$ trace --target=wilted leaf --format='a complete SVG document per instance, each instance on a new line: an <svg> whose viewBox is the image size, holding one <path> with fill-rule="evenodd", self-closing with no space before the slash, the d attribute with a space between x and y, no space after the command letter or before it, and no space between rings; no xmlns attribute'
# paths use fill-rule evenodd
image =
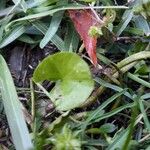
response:
<svg viewBox="0 0 150 150"><path fill-rule="evenodd" d="M75 53L61 52L62 53L57 53L44 59L39 65L36 69L34 73L33 78L36 83L41 82L45 80L56 81L56 85L55 86L50 92L50 97L52 101L55 105L57 109L62 111L72 109L81 105L88 98L91 93L93 89L93 80L92 80L90 71L88 65L77 55Z"/></svg>
<svg viewBox="0 0 150 150"><path fill-rule="evenodd" d="M105 124L101 126L99 127L101 128L91 128L86 131L89 133L96 134L100 134L103 133L101 134L109 133L113 132L116 128L114 124L108 123Z"/></svg>
<svg viewBox="0 0 150 150"><path fill-rule="evenodd" d="M70 16L70 17L72 20L77 31L81 37L85 46L86 50L94 65L98 64L97 63L96 50L97 37L95 36L90 36L89 33L90 27L95 26L99 25L98 24L98 22L95 17L92 11L90 10L70 10L68 11Z"/></svg>

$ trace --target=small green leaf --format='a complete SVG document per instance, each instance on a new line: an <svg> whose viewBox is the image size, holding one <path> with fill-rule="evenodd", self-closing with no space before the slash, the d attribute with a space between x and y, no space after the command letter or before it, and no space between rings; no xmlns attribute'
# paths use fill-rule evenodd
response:
<svg viewBox="0 0 150 150"><path fill-rule="evenodd" d="M113 132L116 128L114 124L110 123L107 123L105 124L100 127L100 131L104 133L109 133Z"/></svg>
<svg viewBox="0 0 150 150"><path fill-rule="evenodd" d="M114 124L108 123L107 123L103 125L99 128L92 128L87 130L88 133L97 134L102 134L100 133L104 134L113 132L116 128Z"/></svg>
<svg viewBox="0 0 150 150"><path fill-rule="evenodd" d="M63 111L65 110L69 110L80 106L88 98L91 93L93 89L94 83L92 79L90 71L88 65L77 55L75 53L61 52L62 53L57 53L44 59L39 65L36 69L33 76L33 80L37 83L41 82L45 80L56 81L56 85L55 86L50 92L50 97L52 101L55 105L58 111L59 110Z"/></svg>

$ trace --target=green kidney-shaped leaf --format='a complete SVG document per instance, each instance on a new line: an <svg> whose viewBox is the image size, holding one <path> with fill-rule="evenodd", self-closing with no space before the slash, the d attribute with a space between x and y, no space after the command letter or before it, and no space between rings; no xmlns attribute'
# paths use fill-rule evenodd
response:
<svg viewBox="0 0 150 150"><path fill-rule="evenodd" d="M65 52L60 52L62 53L57 53L53 55L49 56L42 61L36 69L33 75L33 80L37 83L44 81L44 80L55 81L56 83L55 87L50 91L50 97L52 101L55 105L57 109L62 111L67 110L69 110L80 106L88 98L92 91L94 87L94 82L93 82L89 68L86 62L80 58L77 54L73 53Z"/></svg>

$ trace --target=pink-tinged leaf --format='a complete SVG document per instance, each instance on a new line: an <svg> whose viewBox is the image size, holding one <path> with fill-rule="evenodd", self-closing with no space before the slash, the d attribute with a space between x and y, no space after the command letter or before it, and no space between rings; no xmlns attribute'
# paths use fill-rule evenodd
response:
<svg viewBox="0 0 150 150"><path fill-rule="evenodd" d="M69 15L74 24L75 27L81 38L82 39L85 46L87 52L90 58L95 66L97 65L96 46L97 42L97 38L95 35L94 37L89 35L89 33L88 35L91 26L98 26L98 22L95 17L92 11L90 10L69 10Z"/></svg>

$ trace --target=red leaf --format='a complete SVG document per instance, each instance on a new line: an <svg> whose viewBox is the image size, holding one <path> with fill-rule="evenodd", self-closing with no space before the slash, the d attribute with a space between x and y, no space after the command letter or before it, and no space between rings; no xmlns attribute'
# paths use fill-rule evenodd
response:
<svg viewBox="0 0 150 150"><path fill-rule="evenodd" d="M93 12L90 10L70 10L68 11L70 16L70 17L73 22L75 27L81 38L82 39L85 46L86 50L94 65L96 66L97 62L96 49L97 39L96 35L95 37L91 37L88 33L91 26L97 26L98 24L98 23L95 17L94 16Z"/></svg>

